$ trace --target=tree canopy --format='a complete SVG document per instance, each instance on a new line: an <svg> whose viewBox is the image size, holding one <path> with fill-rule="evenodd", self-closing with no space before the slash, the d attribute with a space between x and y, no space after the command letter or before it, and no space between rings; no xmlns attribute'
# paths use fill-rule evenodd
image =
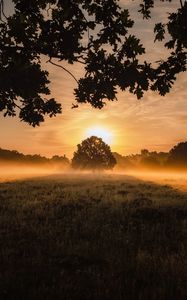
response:
<svg viewBox="0 0 187 300"><path fill-rule="evenodd" d="M186 168L187 164L187 142L181 142L176 145L170 150L169 155L168 164L173 165L178 167L182 167Z"/></svg>
<svg viewBox="0 0 187 300"><path fill-rule="evenodd" d="M4 0L0 0L0 110L7 116L14 116L18 113L20 119L34 126L39 125L44 119L45 115L54 116L61 112L61 106L50 94L48 72L44 70L41 61L41 57L45 57L48 63L58 65L76 80L77 84L74 92L77 103L89 103L96 108L102 108L107 100L112 101L117 98L117 89L127 90L136 95L139 100L143 96L145 91L151 90L159 92L161 96L169 92L175 80L178 73L186 71L187 57L187 1L180 0L178 9L173 13L169 14L166 23L155 24L154 32L156 41L165 41L165 46L170 53L167 59L156 62L144 61L142 57L146 50L139 39L128 31L133 27L134 23L129 14L129 10L120 6L118 0L12 0L15 7L13 15L6 17L4 8L6 4ZM77 79L60 63L67 62L71 64L79 63L85 68L85 74L83 78ZM145 20L151 18L151 11L154 7L154 0L141 0L139 10ZM172 0L164 0L170 2Z"/></svg>
<svg viewBox="0 0 187 300"><path fill-rule="evenodd" d="M80 144L77 145L77 150L74 154L72 161L72 167L76 169L91 170L107 170L111 169L115 166L116 162L116 160L113 155L109 146L105 143L104 143L102 139L95 136L93 136L86 139Z"/></svg>

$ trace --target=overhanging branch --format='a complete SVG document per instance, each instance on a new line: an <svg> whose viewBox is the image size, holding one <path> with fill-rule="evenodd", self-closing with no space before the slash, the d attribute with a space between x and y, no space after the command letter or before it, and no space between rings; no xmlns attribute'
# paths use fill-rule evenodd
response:
<svg viewBox="0 0 187 300"><path fill-rule="evenodd" d="M0 0L0 19L3 23L4 21L2 19L2 15L6 20L7 18L7 17L4 12L4 0Z"/></svg>
<svg viewBox="0 0 187 300"><path fill-rule="evenodd" d="M46 61L53 65L62 69L68 73L76 82L78 85L78 81L74 75L68 70L64 67L63 66L56 63L52 62L51 58L50 60Z"/></svg>
<svg viewBox="0 0 187 300"><path fill-rule="evenodd" d="M183 7L183 3L182 0L180 0L181 8Z"/></svg>

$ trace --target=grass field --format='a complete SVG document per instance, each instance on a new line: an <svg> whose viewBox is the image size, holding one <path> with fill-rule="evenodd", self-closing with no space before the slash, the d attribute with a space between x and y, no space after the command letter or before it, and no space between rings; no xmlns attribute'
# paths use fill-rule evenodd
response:
<svg viewBox="0 0 187 300"><path fill-rule="evenodd" d="M35 299L46 300L50 299L75 300L143 300L148 299L155 300L180 300L187 299L187 193L172 188L168 185L161 185L126 176L107 175L103 176L83 175L79 177L62 175L0 183L0 299L26 300Z"/></svg>

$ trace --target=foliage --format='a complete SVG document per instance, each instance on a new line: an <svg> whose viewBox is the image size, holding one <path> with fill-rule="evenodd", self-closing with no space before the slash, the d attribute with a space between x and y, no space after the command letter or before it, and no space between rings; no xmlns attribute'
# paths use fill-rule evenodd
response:
<svg viewBox="0 0 187 300"><path fill-rule="evenodd" d="M187 142L181 142L176 145L170 150L169 155L168 164L186 168L187 166Z"/></svg>
<svg viewBox="0 0 187 300"><path fill-rule="evenodd" d="M33 155L25 155L15 150L11 150L13 151L2 149L0 147L0 162L5 162L23 164L32 164L37 165L37 164L41 165L42 164L46 165L61 164L65 166L65 165L69 165L69 161L67 157L65 155L63 156L58 156L56 155L54 156L50 159L40 155L35 154Z"/></svg>
<svg viewBox="0 0 187 300"><path fill-rule="evenodd" d="M123 156L117 153L113 153L116 159L117 163L116 168L120 169L133 170L143 169L152 170L168 170L166 169L175 170L177 169L182 170L187 170L187 142L181 142L173 147L169 152L162 152L150 151L146 149L142 149L140 154L133 154L125 156Z"/></svg>
<svg viewBox="0 0 187 300"><path fill-rule="evenodd" d="M4 111L4 116L16 116L18 109L20 119L34 126L38 125L43 121L45 115L54 116L61 112L61 105L53 98L49 98L50 93L48 73L42 69L41 59L45 57L48 62L57 65L53 60L72 64L80 62L85 68L85 76L79 80L61 64L60 67L69 73L77 81L78 86L75 90L75 97L78 102L83 103L87 102L97 108L102 108L106 100L112 101L116 99L117 89L128 90L140 99L146 91L150 89L156 91L163 95L169 92L176 78L177 74L186 70L187 55L186 51L187 43L187 2L181 3L181 7L177 9L175 13L169 14L166 24L159 23L155 25L155 41L165 40L165 33L169 33L169 39L164 45L171 53L165 61L160 61L154 68L149 61L143 62L141 56L145 53L145 49L137 37L129 33L135 22L130 18L128 9L124 9L120 7L117 0L44 0L40 1L30 0L13 0L15 11L12 16L6 17L4 13L4 1L0 0L0 6L0 111ZM151 10L154 6L154 0L142 0L140 4L140 11L147 20L151 17Z"/></svg>
<svg viewBox="0 0 187 300"><path fill-rule="evenodd" d="M168 162L168 158L169 154L166 152L162 152L150 151L146 149L142 149L140 154L133 154L125 156L123 156L117 153L114 153L117 163L116 167L117 169L128 170L140 170L144 169L151 170L162 170L166 169L169 165Z"/></svg>
<svg viewBox="0 0 187 300"><path fill-rule="evenodd" d="M72 164L73 168L83 169L98 170L107 169L111 169L115 166L116 162L116 160L113 155L108 145L102 141L102 139L95 136L92 136L92 137L85 139L82 143L77 145L77 150L74 154L74 156L72 160Z"/></svg>

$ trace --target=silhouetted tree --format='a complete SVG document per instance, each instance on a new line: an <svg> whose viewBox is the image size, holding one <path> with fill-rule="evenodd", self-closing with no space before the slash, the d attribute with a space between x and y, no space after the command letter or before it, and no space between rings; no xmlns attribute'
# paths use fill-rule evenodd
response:
<svg viewBox="0 0 187 300"><path fill-rule="evenodd" d="M116 160L113 155L109 146L105 143L104 143L102 139L95 136L92 136L92 137L85 139L82 143L77 145L77 150L74 154L72 161L72 164L73 168L82 169L102 170L106 169L107 170L111 169L115 166L116 162Z"/></svg>
<svg viewBox="0 0 187 300"><path fill-rule="evenodd" d="M15 116L19 110L20 119L34 126L38 125L43 121L45 115L54 116L61 112L61 105L53 98L49 98L50 95L48 73L42 69L41 56L49 63L60 67L75 79L78 85L75 91L75 98L80 103L88 102L96 108L102 108L106 100L116 100L117 86L122 90L128 90L140 99L149 88L164 95L169 91L176 78L176 74L186 70L187 56L186 52L187 44L187 2L180 0L180 6L175 13L169 14L166 24L159 23L155 25L155 41L163 41L167 32L167 41L164 45L171 53L165 61L160 61L153 67L149 62L138 58L145 53L145 49L138 38L134 35L127 33L133 27L134 21L130 18L128 9L122 9L118 4L117 0L45 0L40 1L32 0L12 0L16 9L12 16L6 17L4 10L5 0L0 0L0 111L4 111L4 116ZM85 67L85 76L79 80L62 65L56 62L67 62L71 64L78 63ZM154 0L140 0L140 11L146 19L150 18L152 9L154 5ZM170 2L172 0L164 0Z"/></svg>
<svg viewBox="0 0 187 300"><path fill-rule="evenodd" d="M146 157L149 156L149 152L150 154L149 150L145 149L142 149L141 151L141 155L142 157Z"/></svg>
<svg viewBox="0 0 187 300"><path fill-rule="evenodd" d="M170 150L168 160L168 165L179 167L187 167L187 142L182 142L176 145Z"/></svg>

